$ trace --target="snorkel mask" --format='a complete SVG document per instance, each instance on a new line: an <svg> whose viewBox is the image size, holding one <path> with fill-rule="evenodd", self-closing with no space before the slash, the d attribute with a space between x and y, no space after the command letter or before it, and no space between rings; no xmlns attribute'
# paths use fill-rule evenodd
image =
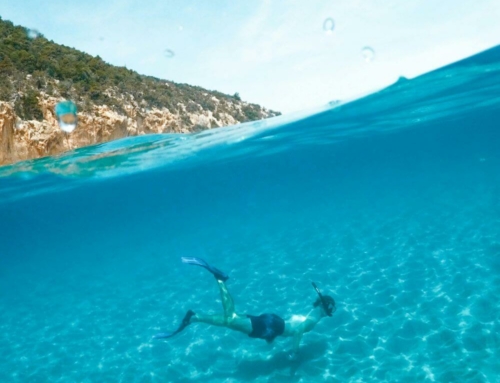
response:
<svg viewBox="0 0 500 383"><path fill-rule="evenodd" d="M335 301L331 297L327 297L323 296L317 286L313 281L312 283L313 287L317 293L321 302L323 308L326 314L331 317L333 313L336 309L335 305Z"/></svg>

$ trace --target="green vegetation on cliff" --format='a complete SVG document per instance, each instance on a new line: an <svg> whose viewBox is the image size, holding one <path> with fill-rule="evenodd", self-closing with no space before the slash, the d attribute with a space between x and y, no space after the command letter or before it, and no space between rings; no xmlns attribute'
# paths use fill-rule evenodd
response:
<svg viewBox="0 0 500 383"><path fill-rule="evenodd" d="M24 119L43 119L42 113L37 104L37 98L42 91L51 96L68 98L74 100L82 111L89 111L93 105L107 105L119 112L125 112L125 106L133 102L144 108L166 108L173 113L179 111L179 103L183 104L188 112L208 110L213 112L216 119L219 113L228 113L240 121L249 121L280 114L275 112L264 113L259 105L242 103L238 93L232 96L194 86L179 84L139 74L124 67L116 67L106 63L98 56L94 57L72 48L57 44L40 35L34 38L29 38L27 29L13 24L0 18L0 101L13 102L18 116ZM231 108L231 104L241 104L241 108ZM224 102L218 103L213 99L214 96Z"/></svg>

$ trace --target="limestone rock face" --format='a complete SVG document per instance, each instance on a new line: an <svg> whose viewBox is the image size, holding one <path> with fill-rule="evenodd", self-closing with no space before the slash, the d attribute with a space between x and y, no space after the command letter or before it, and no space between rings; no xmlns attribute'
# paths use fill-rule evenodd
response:
<svg viewBox="0 0 500 383"><path fill-rule="evenodd" d="M14 160L10 157L12 156L14 141L14 126L16 117L14 113L13 109L9 104L4 102L0 102L0 164L5 163L11 162Z"/></svg>
<svg viewBox="0 0 500 383"><path fill-rule="evenodd" d="M17 116L11 103L0 102L0 166L18 161L58 154L72 149L125 137L156 133L188 133L223 126L235 124L241 122L230 114L222 112L216 114L209 110L205 110L197 104L189 102L188 108L182 104L178 104L178 109L174 114L165 108L161 109L144 109L136 103L127 105L124 113L118 113L105 105L93 106L91 111L78 113L78 126L72 133L65 133L59 128L55 114L55 105L62 100L42 94L38 101L43 114L43 121L27 120L22 120ZM236 116L241 109L241 105L236 104L228 106L234 109ZM267 118L266 109L262 109L263 116ZM214 97L216 104L221 101ZM270 111L269 116L274 115Z"/></svg>

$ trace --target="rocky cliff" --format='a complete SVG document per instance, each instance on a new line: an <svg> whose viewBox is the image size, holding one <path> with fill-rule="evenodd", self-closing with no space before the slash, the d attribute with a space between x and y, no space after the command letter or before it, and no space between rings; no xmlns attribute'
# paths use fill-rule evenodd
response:
<svg viewBox="0 0 500 383"><path fill-rule="evenodd" d="M230 95L193 86L141 75L124 67L116 67L106 63L102 59L50 41L38 33L34 34L24 27L17 26L0 18L0 165L60 153L71 149L130 136L154 133L186 133L275 116L279 113L242 101L238 93ZM55 115L55 105L62 100L72 100L78 107L78 127L69 134L60 130Z"/></svg>
<svg viewBox="0 0 500 383"><path fill-rule="evenodd" d="M63 99L52 97L41 92L37 103L43 115L42 121L32 120L24 120L17 116L14 107L11 103L0 101L0 165L23 160L58 154L72 149L125 137L156 133L187 133L234 124L247 120L242 114L241 109L246 103L240 102L232 104L224 100L220 100L213 96L212 100L215 104L215 112L205 110L199 105L193 102L188 105L189 109L179 102L177 111L173 113L166 108L156 108L146 109L135 103L131 103L125 106L125 112L120 112L112 109L106 105L93 105L90 111L78 113L78 126L72 133L65 133L60 129L54 112L56 104ZM262 118L270 117L276 114L262 108L261 113ZM217 106L222 105L232 113L218 112ZM240 120L236 119L233 115L240 116Z"/></svg>

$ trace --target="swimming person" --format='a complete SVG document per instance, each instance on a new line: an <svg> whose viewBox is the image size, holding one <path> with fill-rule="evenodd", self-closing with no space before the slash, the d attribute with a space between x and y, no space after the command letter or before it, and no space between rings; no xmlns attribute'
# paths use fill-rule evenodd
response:
<svg viewBox="0 0 500 383"><path fill-rule="evenodd" d="M191 310L187 311L178 329L172 332L156 334L153 338L158 339L169 338L177 334L190 324L198 322L224 327L244 333L253 338L265 339L269 344L278 336L293 337L293 349L290 356L293 360L296 357L303 334L312 330L321 319L332 316L336 309L335 302L332 297L321 294L315 283L311 283L319 296L313 304L313 308L306 316L296 315L285 321L276 314L264 314L257 316L240 314L236 313L233 300L228 291L225 283L229 277L221 271L199 258L193 257L181 257L182 263L200 266L206 269L213 274L219 287L223 308L223 315L202 315Z"/></svg>

